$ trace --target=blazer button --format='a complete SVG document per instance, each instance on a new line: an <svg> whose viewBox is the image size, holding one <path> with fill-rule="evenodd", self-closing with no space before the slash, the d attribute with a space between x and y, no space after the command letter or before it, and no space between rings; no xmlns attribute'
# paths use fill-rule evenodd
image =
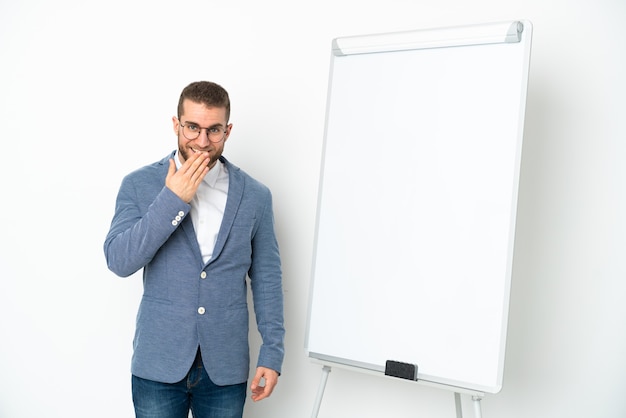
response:
<svg viewBox="0 0 626 418"><path fill-rule="evenodd" d="M203 315L205 312L205 308L203 307L199 307L198 309L198 313L201 315Z"/></svg>

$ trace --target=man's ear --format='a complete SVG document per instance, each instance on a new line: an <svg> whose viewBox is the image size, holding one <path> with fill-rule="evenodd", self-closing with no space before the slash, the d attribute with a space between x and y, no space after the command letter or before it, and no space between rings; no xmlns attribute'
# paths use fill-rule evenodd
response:
<svg viewBox="0 0 626 418"><path fill-rule="evenodd" d="M233 125L232 124L228 124L226 128L226 133L225 137L224 142L227 140L230 135L232 128Z"/></svg>
<svg viewBox="0 0 626 418"><path fill-rule="evenodd" d="M180 124L178 118L175 116L172 117L173 127L174 132L178 137L179 128Z"/></svg>

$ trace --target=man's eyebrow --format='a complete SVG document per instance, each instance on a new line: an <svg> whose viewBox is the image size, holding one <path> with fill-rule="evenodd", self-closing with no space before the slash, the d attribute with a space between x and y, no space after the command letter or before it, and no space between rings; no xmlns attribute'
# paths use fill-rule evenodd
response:
<svg viewBox="0 0 626 418"><path fill-rule="evenodd" d="M218 122L219 123L216 123L207 127L206 128L210 129L211 128L215 128L217 127L224 128L224 125ZM193 121L188 120L184 122L181 123L186 124L192 124L202 128L205 128L205 127L202 127L197 123Z"/></svg>

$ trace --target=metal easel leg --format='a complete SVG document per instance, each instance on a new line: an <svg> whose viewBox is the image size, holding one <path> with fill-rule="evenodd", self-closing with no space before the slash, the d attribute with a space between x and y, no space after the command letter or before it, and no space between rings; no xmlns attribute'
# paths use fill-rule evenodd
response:
<svg viewBox="0 0 626 418"><path fill-rule="evenodd" d="M458 418L462 418L463 414L462 413L462 408L461 397L460 393L455 392L454 394L455 398L456 416Z"/></svg>
<svg viewBox="0 0 626 418"><path fill-rule="evenodd" d="M482 398L483 397L474 395L472 397L474 408L474 414L475 418L482 418L481 406L481 402Z"/></svg>
<svg viewBox="0 0 626 418"><path fill-rule="evenodd" d="M328 366L323 366L321 379L317 395L315 402L313 411L311 417L313 418L317 418L321 404L326 385L331 368Z"/></svg>

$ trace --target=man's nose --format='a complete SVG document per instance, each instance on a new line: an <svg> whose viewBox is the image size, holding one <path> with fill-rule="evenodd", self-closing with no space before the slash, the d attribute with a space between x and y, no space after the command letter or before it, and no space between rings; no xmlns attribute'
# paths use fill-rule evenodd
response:
<svg viewBox="0 0 626 418"><path fill-rule="evenodd" d="M196 141L199 145L203 146L207 146L210 142L208 138L209 132L208 134L208 129L202 128L199 135L196 139Z"/></svg>

